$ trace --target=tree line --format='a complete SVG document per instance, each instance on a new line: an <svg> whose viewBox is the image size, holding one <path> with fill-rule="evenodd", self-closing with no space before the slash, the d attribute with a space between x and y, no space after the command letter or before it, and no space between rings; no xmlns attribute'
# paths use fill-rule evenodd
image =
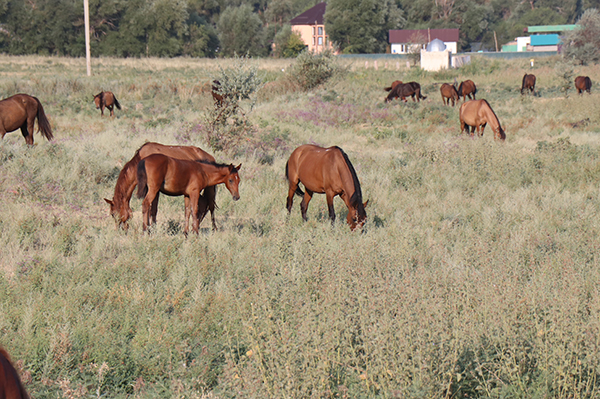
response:
<svg viewBox="0 0 600 399"><path fill-rule="evenodd" d="M321 0L89 0L92 56L140 57L147 56L170 57L181 56L204 57L231 56L235 54L247 54L260 57L273 56L295 56L305 46L292 32L288 22L295 16L317 4ZM384 53L388 46L388 30L393 29L460 28L460 50L469 51L473 42L480 42L490 49L494 49L496 39L499 45L523 35L524 28L533 25L572 24L578 20L588 8L600 8L600 0L328 0L325 22L326 31L343 53ZM13 55L33 54L67 56L83 56L85 52L83 0L0 0L0 52Z"/></svg>

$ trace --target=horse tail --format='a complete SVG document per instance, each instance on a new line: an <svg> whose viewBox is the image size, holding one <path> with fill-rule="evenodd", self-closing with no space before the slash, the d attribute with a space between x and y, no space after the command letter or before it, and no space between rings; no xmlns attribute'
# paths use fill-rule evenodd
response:
<svg viewBox="0 0 600 399"><path fill-rule="evenodd" d="M525 86L527 75L526 73L523 77L521 90L521 94L523 94L523 90L525 89Z"/></svg>
<svg viewBox="0 0 600 399"><path fill-rule="evenodd" d="M462 93L463 89L462 91L463 87L463 82L461 82L458 88L458 93L459 97L464 95Z"/></svg>
<svg viewBox="0 0 600 399"><path fill-rule="evenodd" d="M592 85L591 79L587 76L585 77L586 89L589 93L590 92Z"/></svg>
<svg viewBox="0 0 600 399"><path fill-rule="evenodd" d="M295 194L302 197L303 195L304 197L304 192L301 190L299 185L297 185L295 192ZM289 176L288 172L289 172L288 168L289 164L289 160L287 163L286 161L285 172L286 178L289 182Z"/></svg>
<svg viewBox="0 0 600 399"><path fill-rule="evenodd" d="M121 106L116 97L116 95L115 97L113 93L113 97L115 105L117 108L117 109L121 110Z"/></svg>
<svg viewBox="0 0 600 399"><path fill-rule="evenodd" d="M148 191L147 180L147 175L145 167L145 159L143 159L138 163L137 173L138 189L137 193L137 197L141 199L145 197Z"/></svg>
<svg viewBox="0 0 600 399"><path fill-rule="evenodd" d="M0 347L0 371L3 371L4 377L4 383L7 384L3 389L4 394L4 388L15 388L14 385L17 385L16 389L17 388L20 394L20 398L25 399L30 399L30 397L26 391L21 381L20 377L13 364L9 355L4 348ZM12 376L12 384L10 382Z"/></svg>
<svg viewBox="0 0 600 399"><path fill-rule="evenodd" d="M37 109L38 129L43 135L49 141L53 139L52 130L49 121L46 116L42 105L38 98L33 97L37 104ZM33 132L30 133L33 134Z"/></svg>

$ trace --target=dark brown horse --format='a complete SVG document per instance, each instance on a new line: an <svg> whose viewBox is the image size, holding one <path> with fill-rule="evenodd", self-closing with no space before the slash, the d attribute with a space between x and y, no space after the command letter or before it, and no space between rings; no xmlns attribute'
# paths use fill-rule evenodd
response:
<svg viewBox="0 0 600 399"><path fill-rule="evenodd" d="M427 97L422 95L421 91L421 87L419 83L412 81L414 82L402 83L398 84L391 90L386 98L385 102L388 103L395 99L400 99L406 102L408 96L412 97L413 102L418 101L420 102L420 99L426 99Z"/></svg>
<svg viewBox="0 0 600 399"><path fill-rule="evenodd" d="M475 83L471 80L466 80L462 82L461 82L458 89L458 95L459 97L463 97L463 102L467 100L466 99L467 95L470 99L476 99L475 95L477 91L477 89Z"/></svg>
<svg viewBox="0 0 600 399"><path fill-rule="evenodd" d="M145 232L150 224L150 208L159 192L171 196L184 196L185 206L185 221L184 234L188 235L189 217L191 212L193 221L192 228L194 232L198 233L199 226L198 207L200 192L207 187L223 183L231 193L235 202L240 198L238 188L240 180L238 172L242 164L235 167L233 165L217 164L213 162L181 160L160 154L153 154L143 159L139 162L137 170L138 190L138 198L144 198L142 205L143 221L143 228Z"/></svg>
<svg viewBox="0 0 600 399"><path fill-rule="evenodd" d="M462 104L460 108L460 114L461 132L464 131L472 136L474 135L475 128L477 128L477 132L479 136L482 136L487 123L489 123L495 134L495 138L502 140L505 140L505 133L496 115L489 104L484 98L480 100L473 100ZM471 127L470 133L469 131L469 127Z"/></svg>
<svg viewBox="0 0 600 399"><path fill-rule="evenodd" d="M525 89L531 91L529 92L535 95L536 76L532 74L525 74L522 81L521 94L524 94Z"/></svg>
<svg viewBox="0 0 600 399"><path fill-rule="evenodd" d="M0 138L4 138L5 134L16 130L20 128L27 144L34 145L34 125L36 116L38 120L38 130L48 140L52 140L53 136L50 124L44 112L43 106L37 98L24 94L18 94L0 101Z"/></svg>
<svg viewBox="0 0 600 399"><path fill-rule="evenodd" d="M168 146L153 142L149 142L141 146L136 152L133 158L125 164L118 177L112 201L105 198L105 200L110 206L110 213L116 221L117 225L126 230L128 227L128 221L132 216L132 211L130 207L130 200L137 183L137 168L141 159L153 154L162 154L179 159L215 162L215 158L211 155L197 147L189 146ZM200 223L209 209L211 213L213 230L216 230L215 213L216 186L209 186L204 189L203 195L200 196L198 208ZM151 215L154 223L156 222L157 209L159 196L157 194L155 201L152 205Z"/></svg>
<svg viewBox="0 0 600 399"><path fill-rule="evenodd" d="M587 76L577 76L575 80L575 86L578 92L578 94L583 94L584 90L585 91L589 94L591 94L591 88L592 84L591 79Z"/></svg>
<svg viewBox="0 0 600 399"><path fill-rule="evenodd" d="M456 102L458 102L459 98L458 93L454 85L448 84L449 83L444 83L440 88L440 90L442 98L444 105L449 105L451 100L452 102L452 106L454 107Z"/></svg>
<svg viewBox="0 0 600 399"><path fill-rule="evenodd" d="M29 396L23 386L16 370L12 364L9 355L4 349L0 347L0 399L29 399Z"/></svg>
<svg viewBox="0 0 600 399"><path fill-rule="evenodd" d="M300 205L303 219L307 220L307 208L314 193L325 193L332 225L335 220L335 214L333 200L336 195L340 196L348 208L347 222L352 230L363 227L367 217L365 209L368 201L363 204L360 184L353 166L344 151L337 146L324 148L313 145L302 145L293 151L286 165L286 177L289 183L289 190L287 200L287 211L291 212L294 194L304 197ZM304 185L306 192L300 190L299 183Z"/></svg>
<svg viewBox="0 0 600 399"><path fill-rule="evenodd" d="M111 118L114 114L114 105L121 111L121 106L120 104L112 92L108 91L103 91L98 94L94 96L94 101L97 109L101 109L101 115L102 117L105 108L109 109Z"/></svg>

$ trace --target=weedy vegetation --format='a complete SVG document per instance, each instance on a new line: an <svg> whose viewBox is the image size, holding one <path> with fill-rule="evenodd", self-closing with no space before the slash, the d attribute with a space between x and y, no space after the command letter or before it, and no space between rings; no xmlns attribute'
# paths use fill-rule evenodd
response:
<svg viewBox="0 0 600 399"><path fill-rule="evenodd" d="M50 143L36 136L36 145L28 148L19 132L8 133L0 145L0 342L11 354L32 397L183 398L508 398L587 398L600 396L600 94L592 87L592 95L566 97L555 58L542 58L532 70L526 60L496 61L476 58L476 66L439 73L382 67L366 69L364 61L339 60L346 73L309 87L298 83L293 60L246 60L262 79L252 111L244 114L248 131L233 123L237 141L214 141L204 125L215 110L210 88L216 70L236 67L236 60L100 58L93 60L93 77L86 77L84 59L1 56L0 98L22 92L39 97L52 124L55 140ZM200 235L182 236L183 199L161 196L157 229L142 235L140 200L132 199L134 214L129 232L117 230L103 198L111 198L119 170L145 141L201 147L214 154L218 162L242 164L239 202L220 189L217 195L217 231L211 232L209 219L202 222ZM285 163L293 148L305 143L342 147L353 163L369 206L365 231L351 233L345 223L346 207L336 198L337 223L331 227L324 195L315 195L304 223L296 205L290 216L286 210ZM487 98L507 133L506 142L496 142L488 126L482 138L472 138L460 133L458 107L442 106L439 85L471 78L478 86L478 98ZM395 80L419 81L427 101L385 104L383 88ZM114 92L123 108L114 118L100 117L91 99L100 89ZM523 72L536 74L538 96L520 96ZM576 66L573 74L590 76L595 85L600 79L599 66ZM239 99L242 110L253 100Z"/></svg>

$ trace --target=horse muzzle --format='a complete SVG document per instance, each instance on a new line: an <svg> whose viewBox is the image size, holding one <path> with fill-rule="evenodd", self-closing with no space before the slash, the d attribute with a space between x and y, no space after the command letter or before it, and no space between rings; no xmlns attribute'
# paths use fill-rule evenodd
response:
<svg viewBox="0 0 600 399"><path fill-rule="evenodd" d="M238 201L240 198L240 196L238 195L233 195L232 197L234 201Z"/></svg>

